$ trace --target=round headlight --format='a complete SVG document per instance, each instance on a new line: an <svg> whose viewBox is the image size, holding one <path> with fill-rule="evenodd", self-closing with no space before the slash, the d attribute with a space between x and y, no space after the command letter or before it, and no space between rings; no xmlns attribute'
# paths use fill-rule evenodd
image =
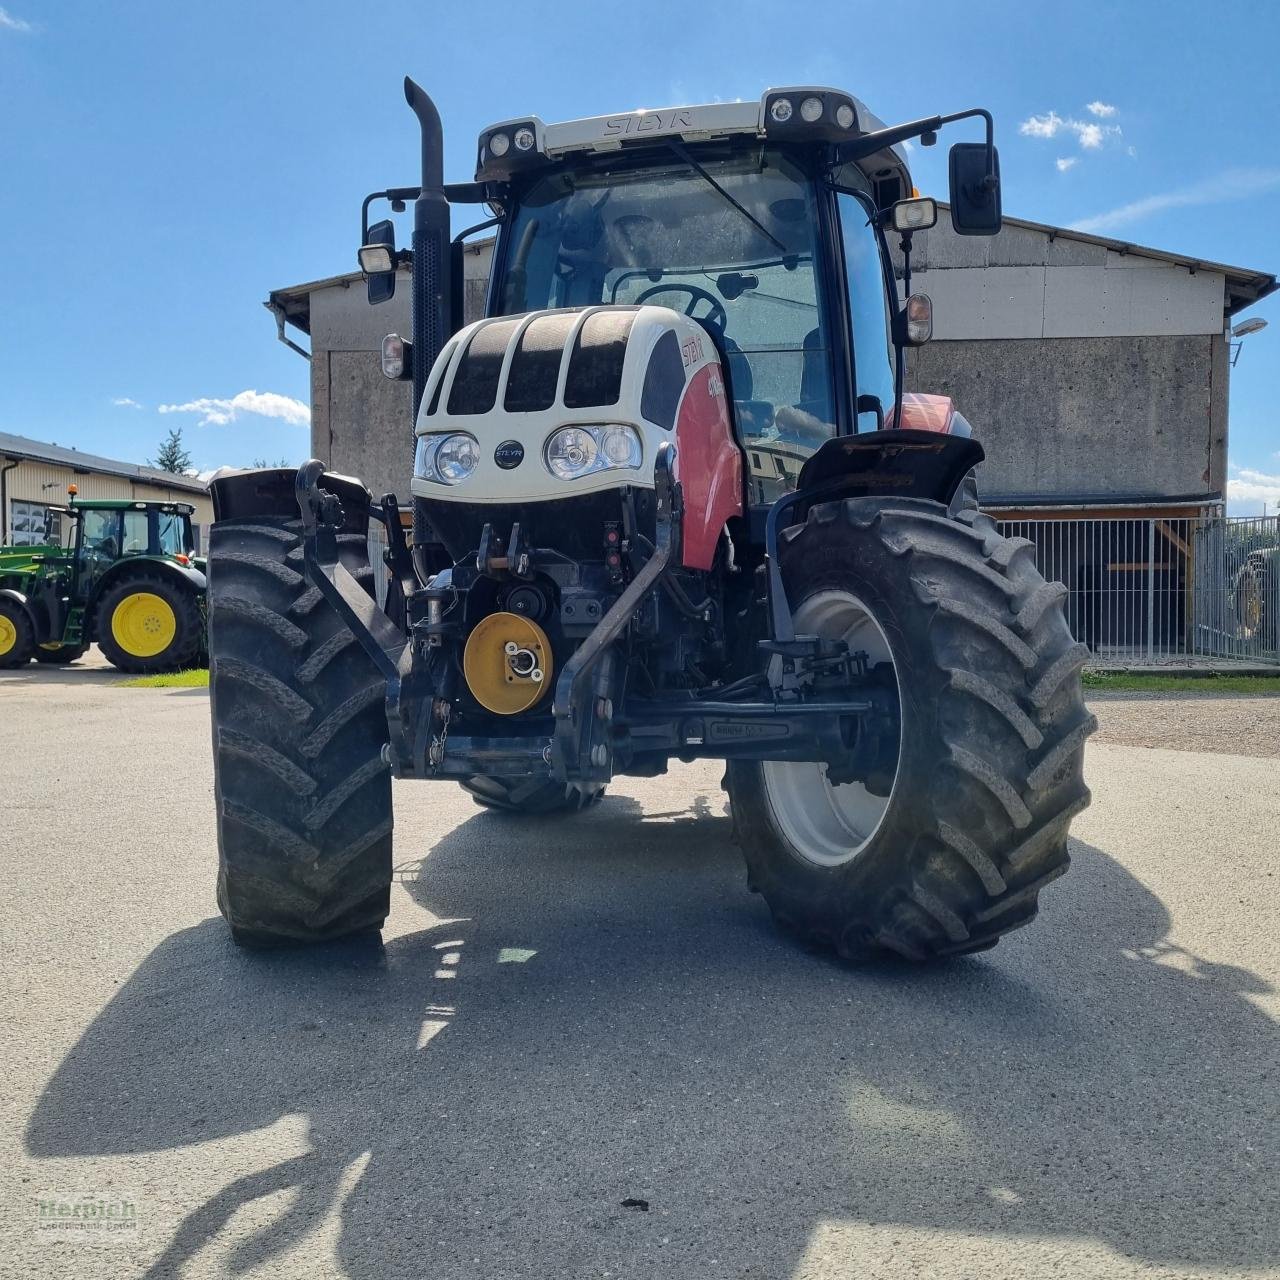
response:
<svg viewBox="0 0 1280 1280"><path fill-rule="evenodd" d="M510 140L506 134L498 132L492 135L489 139L489 149L491 154L496 157L502 157L508 152L510 144Z"/></svg>
<svg viewBox="0 0 1280 1280"><path fill-rule="evenodd" d="M472 474L479 460L479 450L476 441L467 434L455 434L444 437L436 450L434 462L440 479L447 484L457 484Z"/></svg>
<svg viewBox="0 0 1280 1280"><path fill-rule="evenodd" d="M809 123L813 123L819 120L823 113L823 105L822 100L816 97L808 97L801 102L800 113L803 120Z"/></svg>
<svg viewBox="0 0 1280 1280"><path fill-rule="evenodd" d="M775 123L785 123L792 117L793 107L789 98L781 97L774 100L770 109L770 114Z"/></svg>
<svg viewBox="0 0 1280 1280"><path fill-rule="evenodd" d="M836 109L836 121L839 127L843 129L848 129L853 126L855 118L852 106L847 103L843 103Z"/></svg>
<svg viewBox="0 0 1280 1280"><path fill-rule="evenodd" d="M596 463L598 452L597 442L589 431L576 427L566 427L555 432L548 440L545 453L547 465L554 475L562 479L573 479L590 471Z"/></svg>
<svg viewBox="0 0 1280 1280"><path fill-rule="evenodd" d="M534 146L535 138L533 131L527 127L523 127L515 131L514 138L514 144L517 150L524 152L528 151Z"/></svg>
<svg viewBox="0 0 1280 1280"><path fill-rule="evenodd" d="M640 439L634 429L620 424L606 427L600 437L600 450L609 467L639 467L641 460L641 448Z"/></svg>

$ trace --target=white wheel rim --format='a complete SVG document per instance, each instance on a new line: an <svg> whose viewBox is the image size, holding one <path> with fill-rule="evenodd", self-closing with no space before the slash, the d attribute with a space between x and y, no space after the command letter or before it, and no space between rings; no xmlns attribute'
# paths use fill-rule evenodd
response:
<svg viewBox="0 0 1280 1280"><path fill-rule="evenodd" d="M762 763L765 792L776 826L799 858L821 867L834 868L853 862L864 852L882 825L896 788L901 756L901 733L890 796L875 796L860 782L832 784L825 763L772 761ZM795 632L846 641L850 652L866 651L871 665L887 662L893 666L895 686L899 677L886 634L870 610L858 597L841 589L818 593L805 601L795 613Z"/></svg>

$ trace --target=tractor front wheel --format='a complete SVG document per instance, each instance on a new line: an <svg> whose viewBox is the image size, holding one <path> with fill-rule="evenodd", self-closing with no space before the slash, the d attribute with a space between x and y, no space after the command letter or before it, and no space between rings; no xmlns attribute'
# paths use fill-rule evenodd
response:
<svg viewBox="0 0 1280 1280"><path fill-rule="evenodd" d="M381 754L387 739L384 679L339 615L304 577L301 523L295 519L256 517L218 521L211 530L209 615L210 683L219 855L217 901L237 943L253 946L323 941L379 930L388 912L392 874L392 804L390 771ZM373 581L365 534L352 531L339 536L339 554L347 570L371 591Z"/></svg>
<svg viewBox="0 0 1280 1280"><path fill-rule="evenodd" d="M785 531L779 556L798 631L845 641L897 695L896 726L882 733L875 769L864 782L832 779L825 764L730 762L728 780L735 835L745 855L750 883L762 893L781 927L850 958L883 949L917 960L984 949L1036 916L1039 891L1068 868L1067 826L1090 798L1082 777L1083 743L1096 724L1084 707L1079 673L1088 651L1071 637L1061 608L1066 589L1041 578L1030 542L1002 537L991 520L970 508L951 515L943 506L919 500L863 498L813 507L804 525Z"/></svg>
<svg viewBox="0 0 1280 1280"><path fill-rule="evenodd" d="M177 670L195 665L202 645L202 621L196 596L183 586L154 574L136 574L108 586L98 605L95 637L102 652L115 667L128 673L145 674Z"/></svg>
<svg viewBox="0 0 1280 1280"><path fill-rule="evenodd" d="M34 637L31 621L25 609L14 599L0 596L0 669L8 669L23 666L29 661L35 648Z"/></svg>

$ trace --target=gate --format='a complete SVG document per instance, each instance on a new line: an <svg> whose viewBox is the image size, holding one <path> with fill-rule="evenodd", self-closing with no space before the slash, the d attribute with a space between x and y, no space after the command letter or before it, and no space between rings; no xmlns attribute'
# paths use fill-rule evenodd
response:
<svg viewBox="0 0 1280 1280"><path fill-rule="evenodd" d="M1184 518L1024 519L997 522L1005 535L1026 538L1035 545L1038 566L1046 578L1067 585L1066 615L1074 636L1090 648L1095 664L1142 665L1213 663L1280 664L1280 518L1188 517Z"/></svg>

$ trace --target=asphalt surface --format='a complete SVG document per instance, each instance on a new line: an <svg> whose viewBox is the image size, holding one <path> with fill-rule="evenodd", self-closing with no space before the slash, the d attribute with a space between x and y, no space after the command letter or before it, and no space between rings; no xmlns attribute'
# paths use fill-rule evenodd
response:
<svg viewBox="0 0 1280 1280"><path fill-rule="evenodd" d="M781 940L744 883L713 764L674 768L666 779L621 782L597 810L573 819L520 823L485 813L451 785L397 784L397 883L384 944L252 957L234 949L213 909L214 836L205 693L118 688L114 672L32 670L0 676L0 894L4 951L0 1275L43 1277L585 1277L1055 1277L1280 1275L1280 911L1280 771L1272 759L1098 744L1088 758L1095 805L1077 822L1073 872L1046 891L1041 919L990 953L939 968L847 967ZM38 1230L38 1202L83 1195L132 1204L139 1232L105 1243Z"/></svg>

